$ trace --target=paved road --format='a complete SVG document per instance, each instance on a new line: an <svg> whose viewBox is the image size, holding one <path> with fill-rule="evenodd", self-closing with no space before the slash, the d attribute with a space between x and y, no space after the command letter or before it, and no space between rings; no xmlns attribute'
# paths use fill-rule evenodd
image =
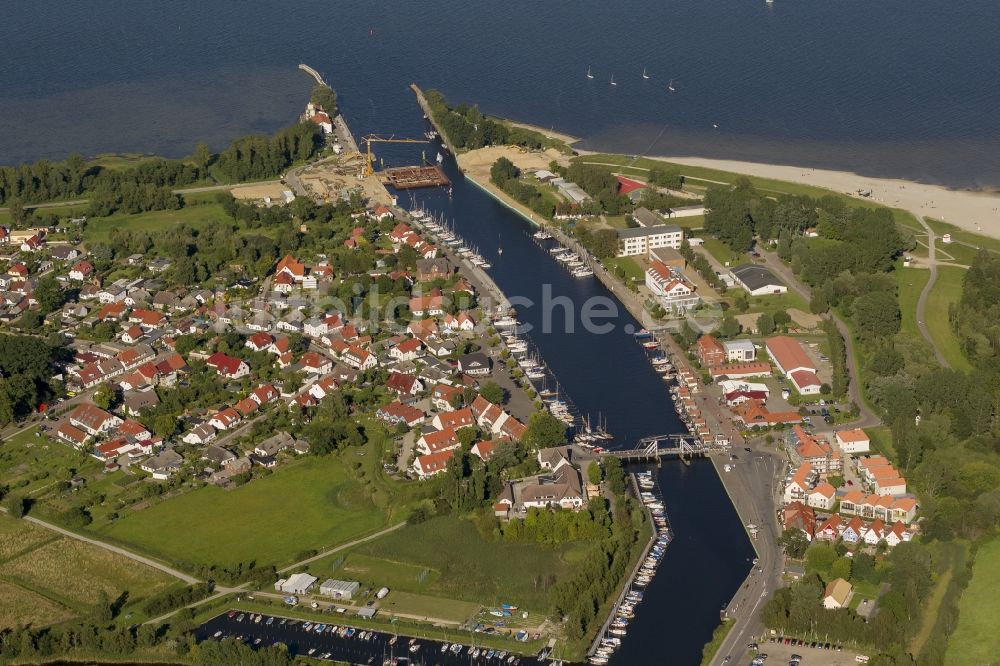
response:
<svg viewBox="0 0 1000 666"><path fill-rule="evenodd" d="M846 344L846 363L849 376L848 397L859 408L859 418L849 424L843 424L860 428L881 426L881 419L866 406L861 391L861 383L859 373L854 354L854 341L850 330L842 320L831 312L831 316ZM811 291L799 281L790 268L774 252L759 250L760 254L768 268L778 277L782 279L789 287L800 295L807 301L811 301Z"/></svg>
<svg viewBox="0 0 1000 666"><path fill-rule="evenodd" d="M159 562L105 542L78 534L29 515L23 517L23 520L60 534L104 549L118 554L151 567L183 581L188 584L193 584L200 581L191 576ZM0 508L5 513L7 508Z"/></svg>
<svg viewBox="0 0 1000 666"><path fill-rule="evenodd" d="M730 464L731 472L720 471L727 489L744 524L754 523L758 531L753 543L758 555L758 560L741 589L737 591L727 611L729 617L734 618L734 624L713 660L712 664L722 664L728 655L734 663L739 663L746 650L745 646L763 629L757 613L774 590L779 587L784 564L783 553L777 542L780 532L775 509L778 484L785 469L786 459L776 452L755 447L750 454L739 448L732 449L738 460L732 460L725 453L716 457L716 465Z"/></svg>
<svg viewBox="0 0 1000 666"><path fill-rule="evenodd" d="M928 258L928 264L930 271L930 276L919 296L916 309L916 316L918 328L922 336L931 346L938 362L945 368L951 367L940 350L935 343L925 323L925 308L927 299L937 279L937 263L935 247L936 237L934 232L921 215L915 215L916 219L922 226L927 234Z"/></svg>

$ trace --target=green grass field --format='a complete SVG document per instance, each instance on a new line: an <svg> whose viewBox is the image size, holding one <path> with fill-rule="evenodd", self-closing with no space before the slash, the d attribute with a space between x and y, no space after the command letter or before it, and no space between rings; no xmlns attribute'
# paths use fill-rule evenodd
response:
<svg viewBox="0 0 1000 666"><path fill-rule="evenodd" d="M946 666L964 666L996 663L997 656L1000 652L1000 632L995 631L1000 619L1000 596L996 592L996 582L1000 577L1000 540L995 539L980 547L976 555L972 578L959 601L959 618L957 627L949 639L945 662Z"/></svg>
<svg viewBox="0 0 1000 666"><path fill-rule="evenodd" d="M925 313L927 326L933 340L953 368L965 371L971 370L971 366L959 347L959 341L952 328L948 317L949 307L952 303L957 303L961 297L963 280L966 273L965 269L954 267L940 266L938 270L937 279L928 297Z"/></svg>
<svg viewBox="0 0 1000 666"><path fill-rule="evenodd" d="M374 587L385 585L393 589L429 597L457 600L491 606L506 602L544 613L550 606L546 591L546 578L566 575L586 551L587 543L578 543L550 546L482 541L472 522L452 517L439 517L417 525L410 525L353 549L344 561L341 572Z"/></svg>
<svg viewBox="0 0 1000 666"><path fill-rule="evenodd" d="M895 452L892 441L892 434L890 428L886 426L881 426L872 428L866 428L865 432L869 435L872 451L880 453L891 459L895 459Z"/></svg>
<svg viewBox="0 0 1000 666"><path fill-rule="evenodd" d="M930 273L927 269L897 267L894 273L898 286L900 307L902 315L901 328L902 333L911 339L920 339L920 333L917 327L916 312L919 295L929 279Z"/></svg>
<svg viewBox="0 0 1000 666"><path fill-rule="evenodd" d="M144 510L127 513L125 517L101 529L101 533L174 562L205 564L256 561L259 565L287 563L304 550L331 547L379 529L386 524L385 514L374 505L362 486L338 456L316 457L308 456L277 468L273 474L230 491L208 486L162 502Z"/></svg>
<svg viewBox="0 0 1000 666"><path fill-rule="evenodd" d="M182 223L195 227L203 226L215 221L222 222L232 222L219 203L203 203L198 205L190 205L177 210L153 211L132 215L114 215L104 218L96 218L88 221L84 234L84 240L88 242L106 241L112 229L126 227L132 231L156 231Z"/></svg>

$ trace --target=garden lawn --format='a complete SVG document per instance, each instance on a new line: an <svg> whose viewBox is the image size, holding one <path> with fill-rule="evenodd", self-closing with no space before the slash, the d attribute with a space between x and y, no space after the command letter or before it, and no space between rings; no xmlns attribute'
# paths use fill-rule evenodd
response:
<svg viewBox="0 0 1000 666"><path fill-rule="evenodd" d="M713 237L704 237L703 247L721 264L725 267L732 268L738 265L743 261L743 257L739 254L734 252L726 245L721 241Z"/></svg>
<svg viewBox="0 0 1000 666"><path fill-rule="evenodd" d="M160 502L149 508L134 512L102 529L102 534L181 564L231 564L254 561L259 565L289 563L302 551L332 547L383 527L386 522L384 513L375 507L346 464L338 456L308 456L280 465L273 474L232 490L209 486Z"/></svg>
<svg viewBox="0 0 1000 666"><path fill-rule="evenodd" d="M630 279L640 284L644 283L645 279L645 275L644 270L637 259L633 257L619 257L604 260L604 264L609 267L614 274L620 276L623 271L626 279Z"/></svg>
<svg viewBox="0 0 1000 666"><path fill-rule="evenodd" d="M972 367L961 351L958 339L951 327L948 315L950 305L959 301L961 297L963 281L966 274L965 269L955 267L939 266L937 278L928 297L925 310L926 324L935 345L953 368L967 372Z"/></svg>
<svg viewBox="0 0 1000 666"><path fill-rule="evenodd" d="M546 591L556 579L569 573L574 563L582 558L589 544L582 542L552 546L483 541L472 522L452 517L438 517L420 524L408 526L360 546L347 557L344 569L354 575L354 556L361 554L366 573L361 579L379 586L382 580L394 579L402 591L473 602L488 606L510 603L539 612L546 611L551 606ZM396 572L401 564L411 573L419 568L429 570L422 583L417 576L406 575L400 578Z"/></svg>
<svg viewBox="0 0 1000 666"><path fill-rule="evenodd" d="M996 655L1000 653L1000 633L995 629L1000 622L1000 596L996 592L996 582L1000 577L1000 540L995 539L980 547L976 556L972 577L959 602L959 614L958 625L949 640L945 660L946 666L995 663Z"/></svg>

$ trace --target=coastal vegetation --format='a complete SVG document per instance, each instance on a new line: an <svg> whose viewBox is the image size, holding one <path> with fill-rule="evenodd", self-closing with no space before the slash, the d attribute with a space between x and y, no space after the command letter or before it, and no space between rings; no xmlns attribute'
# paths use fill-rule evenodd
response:
<svg viewBox="0 0 1000 666"><path fill-rule="evenodd" d="M494 145L515 145L534 150L553 148L565 153L571 152L565 144L558 140L549 138L534 130L512 124L502 120L485 116L476 105L459 104L453 107L447 103L442 93L436 90L426 90L424 96L430 108L433 119L456 150L471 150Z"/></svg>

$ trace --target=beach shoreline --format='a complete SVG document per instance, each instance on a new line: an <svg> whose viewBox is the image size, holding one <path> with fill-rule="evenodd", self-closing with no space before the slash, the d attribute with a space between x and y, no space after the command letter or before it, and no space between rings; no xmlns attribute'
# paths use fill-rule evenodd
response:
<svg viewBox="0 0 1000 666"><path fill-rule="evenodd" d="M870 201L890 207L903 209L917 216L939 220L973 233L1000 239L1000 194L991 192L951 189L946 187L899 179L870 177L850 172L825 169L709 158L665 156L643 156L650 159L682 166L700 167L824 188L842 194L848 194L864 201ZM858 190L871 190L871 197L859 197ZM575 149L580 155L601 154L593 151Z"/></svg>

